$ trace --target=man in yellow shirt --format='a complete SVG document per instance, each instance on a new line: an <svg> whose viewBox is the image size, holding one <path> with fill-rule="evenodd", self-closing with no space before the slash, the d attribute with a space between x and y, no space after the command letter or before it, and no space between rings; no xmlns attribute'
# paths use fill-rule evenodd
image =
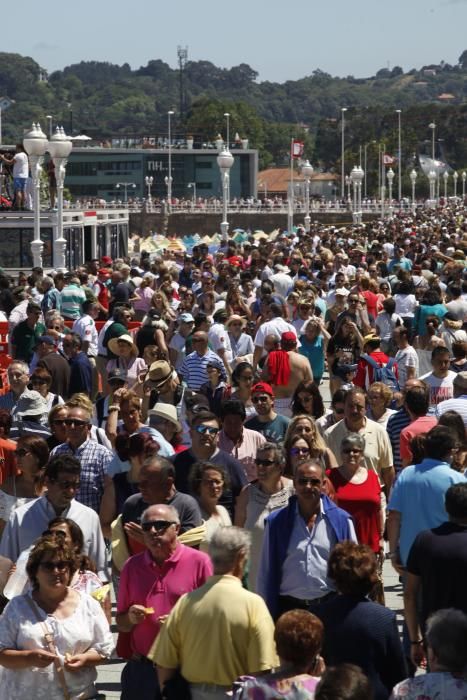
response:
<svg viewBox="0 0 467 700"><path fill-rule="evenodd" d="M250 547L250 534L238 527L218 528L210 543L210 552L215 574L200 588L185 595L177 602L149 653L148 657L156 664L161 688L180 669L181 674L190 684L192 700L220 700L240 675L253 674L266 671L278 665L274 641L274 624L263 599L257 595L244 589L241 582Z"/></svg>

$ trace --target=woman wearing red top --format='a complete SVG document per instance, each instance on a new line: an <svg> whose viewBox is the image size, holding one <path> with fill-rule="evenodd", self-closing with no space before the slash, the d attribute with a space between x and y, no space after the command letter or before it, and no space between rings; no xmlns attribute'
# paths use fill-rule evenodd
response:
<svg viewBox="0 0 467 700"><path fill-rule="evenodd" d="M336 469L328 470L327 474L335 490L337 505L352 515L359 543L368 545L377 555L383 547L384 514L382 509L381 496L381 488L377 474L367 469L364 464L365 438L356 432L347 436L342 442L343 464Z"/></svg>

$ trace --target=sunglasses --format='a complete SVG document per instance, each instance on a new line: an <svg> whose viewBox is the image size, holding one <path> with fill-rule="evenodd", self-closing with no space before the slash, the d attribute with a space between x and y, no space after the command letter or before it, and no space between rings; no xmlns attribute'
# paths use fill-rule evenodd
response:
<svg viewBox="0 0 467 700"><path fill-rule="evenodd" d="M46 384L48 380L44 378L36 377L32 377L31 379L31 383L34 384Z"/></svg>
<svg viewBox="0 0 467 700"><path fill-rule="evenodd" d="M276 464L275 460L257 458L256 460L255 458L255 464L258 466L263 466L268 467L272 466Z"/></svg>
<svg viewBox="0 0 467 700"><path fill-rule="evenodd" d="M140 524L144 532L149 532L154 529L157 532L162 532L168 529L171 525L176 524L172 521L158 520L152 521L146 521Z"/></svg>
<svg viewBox="0 0 467 700"><path fill-rule="evenodd" d="M208 434L213 436L218 434L221 430L219 428L203 425L197 425L195 429L197 433L204 435Z"/></svg>
<svg viewBox="0 0 467 700"><path fill-rule="evenodd" d="M357 448L349 448L342 451L345 454L360 453L364 452L361 449Z"/></svg>
<svg viewBox="0 0 467 700"><path fill-rule="evenodd" d="M260 403L262 403L266 402L270 397L267 395L263 395L265 396L256 396L252 397L252 401L254 404L262 402Z"/></svg>
<svg viewBox="0 0 467 700"><path fill-rule="evenodd" d="M309 485L317 487L321 486L322 483L320 479L316 478L312 478L300 477L297 480L297 484L301 486L307 486Z"/></svg>
<svg viewBox="0 0 467 700"><path fill-rule="evenodd" d="M290 450L290 456L309 455L311 450L307 447L292 447Z"/></svg>
<svg viewBox="0 0 467 700"><path fill-rule="evenodd" d="M193 345L194 344L205 342L202 338L193 338L192 341Z"/></svg>
<svg viewBox="0 0 467 700"><path fill-rule="evenodd" d="M59 561L55 562L41 562L40 565L41 568L49 572L52 572L56 570L60 572L64 572L69 566L67 562L63 561Z"/></svg>
<svg viewBox="0 0 467 700"><path fill-rule="evenodd" d="M51 482L57 484L61 489L66 490L70 489L79 490L81 483L80 481L72 481L64 480L66 481L61 481L54 479L50 479Z"/></svg>
<svg viewBox="0 0 467 700"><path fill-rule="evenodd" d="M53 425L60 426L66 425L65 424L66 419L55 419L52 421Z"/></svg>
<svg viewBox="0 0 467 700"><path fill-rule="evenodd" d="M89 422L84 420L69 418L65 418L67 419L63 419L63 423L68 427L69 426L81 427L90 425L89 424Z"/></svg>

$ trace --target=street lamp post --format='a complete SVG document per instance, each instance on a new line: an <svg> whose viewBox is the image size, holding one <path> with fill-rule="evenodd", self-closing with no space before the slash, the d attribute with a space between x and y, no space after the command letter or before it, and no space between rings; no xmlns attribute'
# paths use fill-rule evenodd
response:
<svg viewBox="0 0 467 700"><path fill-rule="evenodd" d="M444 204L446 207L447 203L447 193L448 181L449 175L447 171L444 171L443 175L444 183Z"/></svg>
<svg viewBox="0 0 467 700"><path fill-rule="evenodd" d="M354 176L356 180L357 194L357 223L360 224L362 223L362 182L364 178L365 173L361 166L357 166L356 171Z"/></svg>
<svg viewBox="0 0 467 700"><path fill-rule="evenodd" d="M350 190L352 181L350 176L346 175L348 176L345 176L345 183L347 186L347 201L350 202L351 200L351 195Z"/></svg>
<svg viewBox="0 0 467 700"><path fill-rule="evenodd" d="M151 189L154 182L154 177L152 176L145 176L145 183L148 190L148 201L149 207L153 208L152 207Z"/></svg>
<svg viewBox="0 0 467 700"><path fill-rule="evenodd" d="M167 114L168 114L168 176L165 177L165 183L167 187L168 212L170 213L172 204L172 166L171 155L172 151L171 136L171 118L175 111L169 110Z"/></svg>
<svg viewBox="0 0 467 700"><path fill-rule="evenodd" d="M193 207L197 206L196 205L197 198L196 193L196 182L189 182L187 185L188 188L193 189Z"/></svg>
<svg viewBox="0 0 467 700"><path fill-rule="evenodd" d="M432 162L432 167L434 167L435 153L435 136L436 124L433 122L429 124L429 127L432 131L432 158L433 164Z"/></svg>
<svg viewBox="0 0 467 700"><path fill-rule="evenodd" d="M221 228L221 234L223 243L227 242L229 223L228 225L227 214L228 196L229 188L230 170L234 162L234 158L228 149L224 148L222 152L218 155L217 160L221 175L222 190L223 198L222 202L223 206L223 219L220 226Z"/></svg>
<svg viewBox="0 0 467 700"><path fill-rule="evenodd" d="M410 178L412 186L412 213L415 214L416 210L415 189L416 182L417 178L417 173L414 168L410 173Z"/></svg>
<svg viewBox="0 0 467 700"><path fill-rule="evenodd" d="M402 195L402 173L401 150L401 110L397 108L396 112L398 115L398 195L399 207L401 207Z"/></svg>
<svg viewBox="0 0 467 700"><path fill-rule="evenodd" d="M465 192L466 184L467 174L464 170L462 173L462 198L465 199Z"/></svg>
<svg viewBox="0 0 467 700"><path fill-rule="evenodd" d="M388 194L389 200L389 215L392 216L393 210L392 192L393 182L395 176L394 171L390 167L386 175L388 183L389 195Z"/></svg>
<svg viewBox="0 0 467 700"><path fill-rule="evenodd" d="M52 124L53 120L53 115L46 115L46 118L48 122L48 131L49 139L52 139L53 135L53 128Z"/></svg>
<svg viewBox="0 0 467 700"><path fill-rule="evenodd" d="M458 175L457 171L454 171L453 176L453 190L454 198L457 199L457 187Z"/></svg>
<svg viewBox="0 0 467 700"><path fill-rule="evenodd" d="M48 150L53 160L55 168L55 175L57 186L57 235L54 241L54 266L60 272L64 272L67 270L66 259L66 252L67 242L63 234L63 192L67 161L72 148L72 142L66 135L63 128L57 127L56 131L49 141Z"/></svg>
<svg viewBox="0 0 467 700"><path fill-rule="evenodd" d="M224 117L226 118L226 136L227 150L231 151L230 150L230 113L225 112L227 113L224 113Z"/></svg>
<svg viewBox="0 0 467 700"><path fill-rule="evenodd" d="M32 129L25 136L23 140L24 148L29 157L33 187L34 223L34 235L31 247L34 267L42 267L42 253L44 245L41 239L40 224L40 178L45 154L49 145L46 136L42 131L39 123L32 125Z"/></svg>
<svg viewBox="0 0 467 700"><path fill-rule="evenodd" d="M345 136L345 113L347 110L346 106L341 109L341 199L344 200L345 196L345 165L344 158Z"/></svg>
<svg viewBox="0 0 467 700"><path fill-rule="evenodd" d="M309 161L307 159L301 169L303 175L305 179L305 216L304 221L305 227L305 231L308 232L310 231L311 218L309 213L310 209L310 179L313 173L313 168Z"/></svg>
<svg viewBox="0 0 467 700"><path fill-rule="evenodd" d="M133 183L123 182L121 183L117 183L115 188L120 189L122 186L124 189L124 204L126 208L128 201L128 188L132 188L135 189L137 184Z"/></svg>
<svg viewBox="0 0 467 700"><path fill-rule="evenodd" d="M357 166L354 166L349 176L349 180L352 185L353 191L353 200L351 204L352 210L352 218L354 223L357 223L357 178L356 176Z"/></svg>
<svg viewBox="0 0 467 700"><path fill-rule="evenodd" d="M432 207L436 206L436 196L435 192L436 182L436 173L433 169L428 173L428 177L430 186L430 202Z"/></svg>

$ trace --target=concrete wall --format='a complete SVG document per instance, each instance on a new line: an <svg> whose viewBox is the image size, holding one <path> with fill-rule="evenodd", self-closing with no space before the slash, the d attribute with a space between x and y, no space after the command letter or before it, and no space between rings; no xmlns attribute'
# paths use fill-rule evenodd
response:
<svg viewBox="0 0 467 700"><path fill-rule="evenodd" d="M149 213L143 212L131 213L129 229L130 235L134 233L145 234L152 230L159 233L178 234L182 236L197 233L204 236L220 232L221 214L185 213L173 213L166 218L162 213ZM287 228L287 214L269 213L245 213L230 213L228 219L230 232L237 228L256 230L263 230L267 233L277 228ZM342 213L312 214L311 220L320 222L326 225L336 225L343 226L351 223L351 214L347 212ZM297 214L294 218L294 224L303 224L304 214ZM364 222L374 219L378 215L363 215Z"/></svg>

